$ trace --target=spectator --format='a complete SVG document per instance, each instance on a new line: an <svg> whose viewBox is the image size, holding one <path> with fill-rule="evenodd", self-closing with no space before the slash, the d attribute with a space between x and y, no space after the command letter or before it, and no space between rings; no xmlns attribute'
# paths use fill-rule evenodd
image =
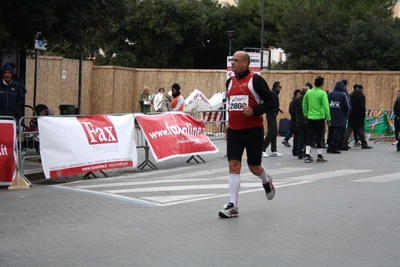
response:
<svg viewBox="0 0 400 267"><path fill-rule="evenodd" d="M348 96L346 87L342 81L336 83L334 90L328 94L328 98L330 105L331 123L328 130L328 139L327 137L328 146L327 153L340 154L339 147L343 142L346 125L350 110L350 101Z"/></svg>
<svg viewBox="0 0 400 267"><path fill-rule="evenodd" d="M165 93L164 87L162 87L158 89L159 93L154 96L153 105L153 107L154 111L159 112L163 111L162 110L162 104L164 96L164 91Z"/></svg>
<svg viewBox="0 0 400 267"><path fill-rule="evenodd" d="M363 93L364 89L362 85L357 84L353 85L356 90L352 93L350 95L351 109L350 113L347 127L341 149L345 151L349 149L347 147L348 141L350 136L353 131L358 134L362 145L361 146L362 149L371 149L366 140L365 135L364 124L366 113L366 104L365 97Z"/></svg>
<svg viewBox="0 0 400 267"><path fill-rule="evenodd" d="M324 77L318 76L314 82L315 88L312 89L306 92L303 99L302 106L303 113L305 118L308 125L308 135L306 143L306 154L304 158L306 163L311 163L313 160L311 156L311 145L314 138L316 138L317 152L317 163L324 163L328 161L322 156L322 138L324 134L324 130L325 118L330 125L330 114L328 98L326 92L322 90L324 83Z"/></svg>
<svg viewBox="0 0 400 267"><path fill-rule="evenodd" d="M289 141L291 137L294 132L297 132L296 125L296 118L292 116L292 115L290 112L291 105L294 99L295 98L301 94L301 90L300 89L296 89L293 94L292 100L289 105L289 112L291 115L289 130L287 132L284 138L281 143L287 147L291 147L291 144L290 146Z"/></svg>
<svg viewBox="0 0 400 267"><path fill-rule="evenodd" d="M14 69L10 63L6 63L3 67L1 72L2 74L2 81L0 84L0 116L11 116L15 118L18 123L22 115L22 110L23 100L24 96L22 87L19 82L15 81L13 78Z"/></svg>
<svg viewBox="0 0 400 267"><path fill-rule="evenodd" d="M393 141L393 145L394 145L398 144L400 125L400 90L398 90L397 93L397 98L395 102L393 107L394 117L394 123L395 139L396 139L394 143Z"/></svg>
<svg viewBox="0 0 400 267"><path fill-rule="evenodd" d="M184 109L184 97L181 95L180 90L181 88L179 84L178 83L174 83L171 87L172 95L173 97L171 105L172 111L183 111Z"/></svg>
<svg viewBox="0 0 400 267"><path fill-rule="evenodd" d="M292 133L289 135L289 139L291 134L293 134L294 135L293 140L292 156L297 156L298 135L296 119L296 114L294 104L294 99L300 96L301 95L301 91L300 89L296 89L293 94L293 96L292 100L289 105L289 112L291 116L289 128L288 132ZM287 134L285 138L288 136Z"/></svg>
<svg viewBox="0 0 400 267"><path fill-rule="evenodd" d="M283 112L279 106L279 100L278 96L282 88L281 83L277 81L273 83L273 87L271 91L274 99L274 109L266 113L267 122L268 126L267 134L264 140L262 156L268 158L269 156L273 157L280 157L283 155L279 153L277 151L277 137L278 133L277 124L277 116L278 112L284 113ZM271 154L269 155L267 154L266 150L271 143Z"/></svg>
<svg viewBox="0 0 400 267"><path fill-rule="evenodd" d="M143 92L140 94L139 99L140 108L140 112L146 114L151 112L152 97L151 96L149 87L145 86L143 89Z"/></svg>
<svg viewBox="0 0 400 267"><path fill-rule="evenodd" d="M308 129L302 109L302 103L304 95L310 88L311 90L311 84L307 85L302 88L300 96L294 99L293 102L294 113L296 117L296 124L298 136L298 140L296 150L297 148L297 155L298 159L302 159L305 155L304 147L306 142Z"/></svg>

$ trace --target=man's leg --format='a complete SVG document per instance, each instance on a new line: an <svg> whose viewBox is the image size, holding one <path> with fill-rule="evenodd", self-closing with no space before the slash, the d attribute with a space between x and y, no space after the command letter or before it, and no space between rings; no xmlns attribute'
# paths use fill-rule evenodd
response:
<svg viewBox="0 0 400 267"><path fill-rule="evenodd" d="M395 135L395 139L398 140L399 138L400 122L400 120L396 117L395 116L394 121Z"/></svg>
<svg viewBox="0 0 400 267"><path fill-rule="evenodd" d="M257 176L262 180L262 184L266 193L267 200L272 200L275 195L275 189L272 183L272 177L266 173L265 169L261 164L262 159L261 154L261 144L263 141L263 126L258 128L254 128L248 131L252 131L248 134L246 142L246 150L248 157L247 162L250 170L253 174Z"/></svg>
<svg viewBox="0 0 400 267"><path fill-rule="evenodd" d="M272 133L274 116L271 114L267 113L266 115L268 128L267 131L267 135L265 137L263 144L263 151L265 152L269 145L270 145L272 138Z"/></svg>
<svg viewBox="0 0 400 267"><path fill-rule="evenodd" d="M328 144L327 153L331 153L329 152L333 150L333 142L334 128L333 126L329 126L328 128L328 132L327 143Z"/></svg>
<svg viewBox="0 0 400 267"><path fill-rule="evenodd" d="M297 128L298 132L298 139L297 150L297 154L299 159L302 159L303 155L304 146L306 142L307 134L307 128L306 130L307 125L304 125Z"/></svg>
<svg viewBox="0 0 400 267"><path fill-rule="evenodd" d="M349 124L346 129L343 141L341 145L340 150L348 150L347 145L348 147L348 141L352 132L353 132L354 128ZM356 134L355 132L354 134Z"/></svg>
<svg viewBox="0 0 400 267"><path fill-rule="evenodd" d="M368 146L368 144L366 140L365 133L365 131L364 126L361 126L357 127L356 131L358 132L360 140L362 145L362 149L369 149L373 147Z"/></svg>
<svg viewBox="0 0 400 267"><path fill-rule="evenodd" d="M271 152L277 152L277 138L278 132L277 125L276 116L272 115L270 116L273 116L272 123L272 131L271 148Z"/></svg>

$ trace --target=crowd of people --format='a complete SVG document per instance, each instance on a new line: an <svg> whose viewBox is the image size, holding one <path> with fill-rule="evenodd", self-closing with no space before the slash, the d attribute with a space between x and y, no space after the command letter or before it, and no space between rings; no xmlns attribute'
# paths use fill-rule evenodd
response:
<svg viewBox="0 0 400 267"><path fill-rule="evenodd" d="M150 88L147 86L144 87L142 92L139 96L139 112L146 114L153 112L181 111L183 111L184 107L184 102L185 100L180 91L182 89L178 83L174 83L171 87L170 91L166 94L164 87L159 88L156 95L151 94Z"/></svg>
<svg viewBox="0 0 400 267"><path fill-rule="evenodd" d="M289 106L289 111L291 115L291 120L290 135L286 135L282 143L286 146L291 146L288 142L292 133L294 136L292 154L300 159L304 159L306 163L314 162L311 152L312 148L317 148L317 157L316 162L323 163L328 162L322 155L323 148L326 148L326 153L331 154L339 154L343 151L347 151L351 148L349 145L351 136L353 136L356 146L360 145L362 149L371 149L367 141L364 128L366 113L366 104L365 97L363 93L364 87L358 83L353 86L354 91L349 94L347 88L347 80L338 81L332 91L324 90L324 78L319 76L315 79L313 88L309 82L303 88L294 90L293 99ZM327 129L327 138L324 138Z"/></svg>

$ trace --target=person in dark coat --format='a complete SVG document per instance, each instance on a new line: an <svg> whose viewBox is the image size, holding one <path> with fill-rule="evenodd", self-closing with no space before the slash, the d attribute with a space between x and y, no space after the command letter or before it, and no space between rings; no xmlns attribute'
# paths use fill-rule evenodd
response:
<svg viewBox="0 0 400 267"><path fill-rule="evenodd" d="M395 102L393 107L394 119L394 123L395 137L396 141L392 144L397 144L397 151L399 151L399 139L400 121L400 90L398 90L397 93L398 96Z"/></svg>
<svg viewBox="0 0 400 267"><path fill-rule="evenodd" d="M345 84L341 81L336 83L334 90L328 94L328 98L330 105L331 123L328 130L328 138L327 142L328 144L327 153L338 154L341 152L337 150L341 145L343 141L346 127L346 123L349 115L350 109L350 101Z"/></svg>
<svg viewBox="0 0 400 267"><path fill-rule="evenodd" d="M14 70L10 63L6 63L3 67L1 72L2 76L0 84L0 116L11 116L16 119L17 123L21 117L22 111L23 97L23 91L21 86L13 77Z"/></svg>
<svg viewBox="0 0 400 267"><path fill-rule="evenodd" d="M366 140L365 135L365 131L364 126L366 114L366 101L363 92L364 89L362 85L357 84L353 86L356 90L352 93L350 95L351 109L348 121L348 124L345 135L342 145L341 150L348 150L347 146L350 136L353 131L358 135L362 144L361 147L363 149L371 149Z"/></svg>
<svg viewBox="0 0 400 267"><path fill-rule="evenodd" d="M301 91L300 89L296 89L293 94L293 96L292 100L289 105L289 112L291 116L289 127L289 131L294 135L293 140L292 155L294 156L298 156L297 151L298 135L296 121L296 116L295 109L293 103L294 99L300 96L301 95Z"/></svg>
<svg viewBox="0 0 400 267"><path fill-rule="evenodd" d="M305 93L312 87L311 84L308 84L302 88L301 91L300 96L297 97L293 99L293 102L292 107L294 110L294 114L296 119L297 135L297 155L298 159L303 159L304 155L304 146L306 142L307 136L307 125L302 109L302 101Z"/></svg>
<svg viewBox="0 0 400 267"><path fill-rule="evenodd" d="M267 123L268 127L267 134L265 137L263 145L263 151L262 156L265 157L281 157L282 155L281 153L277 152L277 137L278 133L277 122L277 117L276 119L278 112L284 113L282 112L284 111L280 109L279 102L279 98L278 96L282 88L281 84L279 81L275 81L277 82L274 82L272 90L271 89L272 96L274 100L274 109L271 111L266 113ZM269 156L266 150L271 143L271 153Z"/></svg>

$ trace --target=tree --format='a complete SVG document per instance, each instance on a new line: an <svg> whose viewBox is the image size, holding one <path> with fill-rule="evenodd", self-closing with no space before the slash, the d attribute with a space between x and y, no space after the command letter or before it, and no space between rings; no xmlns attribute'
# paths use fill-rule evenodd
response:
<svg viewBox="0 0 400 267"><path fill-rule="evenodd" d="M79 53L79 47L82 45L89 48L93 44L96 37L101 32L110 30L116 21L125 17L126 8L126 4L125 0L87 0L83 1L75 0L43 0L29 1L15 0L2 3L2 9L3 13L0 16L0 31L4 31L4 35L0 34L0 43L5 51L19 51L33 48L34 40L37 31L41 32L50 45L48 47L50 54L54 48L62 51L66 54L70 53L75 58Z"/></svg>
<svg viewBox="0 0 400 267"><path fill-rule="evenodd" d="M96 64L109 62L113 59L120 62L122 55L133 54L131 67L162 68L201 68L215 66L226 66L225 54L221 52L223 48L222 44L226 37L224 32L227 28L225 21L228 17L228 13L232 8L218 4L215 0L146 0L144 1L130 1L129 6L129 14L126 19L113 34L114 40L102 46L106 58L96 59Z"/></svg>
<svg viewBox="0 0 400 267"><path fill-rule="evenodd" d="M295 0L288 9L284 17L283 37L280 44L287 54L288 61L280 67L291 69L309 69L374 70L391 69L398 64L385 60L392 58L391 53L395 54L392 48L400 45L396 24L392 16L392 8L395 1L380 0L376 1L362 0L358 1L332 0ZM383 37L383 33L392 33L391 38Z"/></svg>
<svg viewBox="0 0 400 267"><path fill-rule="evenodd" d="M261 43L262 6L262 0L238 0L238 16L235 25L237 33L237 37L235 39L234 47L237 49L242 49L245 47L260 47ZM289 4L289 0L265 0L266 6L265 6L264 37L264 47L276 47L281 39L281 30L283 23L283 15Z"/></svg>

